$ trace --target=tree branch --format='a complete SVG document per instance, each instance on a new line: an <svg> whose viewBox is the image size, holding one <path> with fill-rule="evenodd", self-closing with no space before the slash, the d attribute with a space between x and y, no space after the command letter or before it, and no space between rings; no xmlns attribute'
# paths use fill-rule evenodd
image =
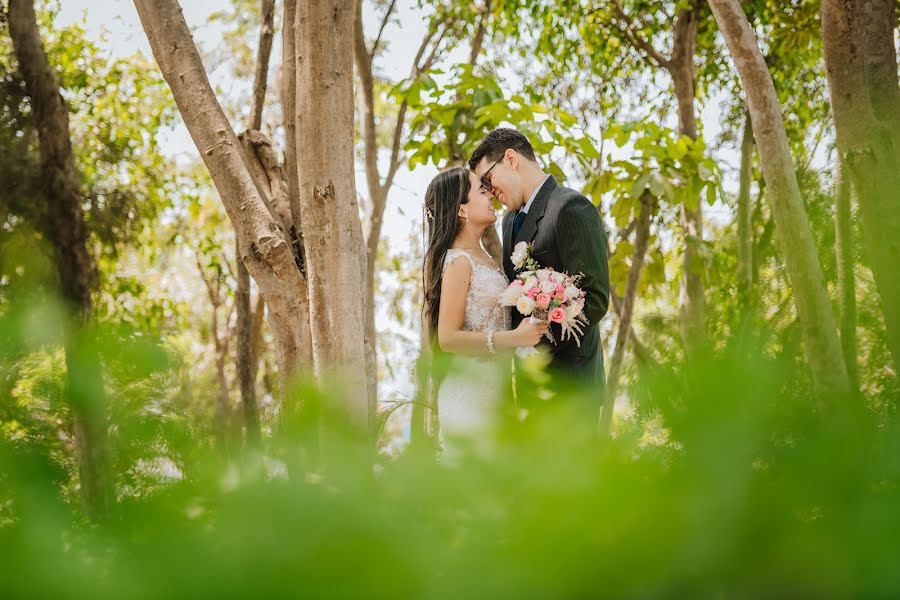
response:
<svg viewBox="0 0 900 600"><path fill-rule="evenodd" d="M480 17L472 43L469 57L468 64L474 66L481 51L486 31L487 22L491 12L491 0L485 0L484 5L480 12Z"/></svg>
<svg viewBox="0 0 900 600"><path fill-rule="evenodd" d="M268 68L274 33L274 22L275 0L261 0L261 14L262 20L253 89L250 117L248 121L248 129L260 130L266 90Z"/></svg>
<svg viewBox="0 0 900 600"><path fill-rule="evenodd" d="M436 25L432 22L425 37L423 39L413 60L411 72L411 76L414 76L418 74L418 65L428 46L431 40L437 32L438 28L444 23L442 22Z"/></svg>
<svg viewBox="0 0 900 600"><path fill-rule="evenodd" d="M367 50L364 37L361 4L357 1L356 20L354 30L354 56L360 82L361 114L362 135L364 144L367 183L370 199L373 203L373 214L374 216L376 198L381 195L380 175L378 171L377 158L377 136L374 110L374 78L372 72L371 57Z"/></svg>
<svg viewBox="0 0 900 600"><path fill-rule="evenodd" d="M383 32L396 5L396 0L392 0L392 1L388 8L382 21L377 35L370 52L368 52L370 65L373 63Z"/></svg>
<svg viewBox="0 0 900 600"><path fill-rule="evenodd" d="M397 171L402 164L399 155L403 128L405 124L405 118L408 108L408 104L404 99L398 108L391 148L391 154L389 171L380 187L385 193L391 186ZM411 69L410 78L416 77L422 72L427 70L433 63L437 54L437 50L447 31L445 27L435 44L427 60L420 67L419 63L429 44L439 29L446 24L446 19L430 29L428 34L424 37L415 57Z"/></svg>
<svg viewBox="0 0 900 600"><path fill-rule="evenodd" d="M625 24L624 28L617 24L616 27L638 48L644 50L645 54L641 55L642 59L652 66L656 66L664 68L668 68L669 60L656 50L652 44L641 36L637 30L637 23L628 15L624 11L619 0L612 0L616 14Z"/></svg>
<svg viewBox="0 0 900 600"><path fill-rule="evenodd" d="M440 35L434 45L430 54L426 60L418 70L417 75L430 69L433 65L437 57L437 53L440 47L440 45L447 33L449 28L448 27L444 27Z"/></svg>

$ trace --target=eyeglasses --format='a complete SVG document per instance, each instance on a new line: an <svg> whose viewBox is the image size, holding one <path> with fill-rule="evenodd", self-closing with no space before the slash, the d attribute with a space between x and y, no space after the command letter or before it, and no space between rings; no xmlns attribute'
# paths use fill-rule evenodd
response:
<svg viewBox="0 0 900 600"><path fill-rule="evenodd" d="M501 162L505 156L505 150L504 154L495 162L493 164L481 177L481 182L482 188L489 193L493 193L493 187L491 182L487 177L491 170Z"/></svg>

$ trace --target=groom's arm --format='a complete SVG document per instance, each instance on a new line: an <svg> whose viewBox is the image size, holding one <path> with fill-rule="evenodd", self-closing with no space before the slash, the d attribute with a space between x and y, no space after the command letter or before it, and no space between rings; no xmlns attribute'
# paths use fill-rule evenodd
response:
<svg viewBox="0 0 900 600"><path fill-rule="evenodd" d="M572 276L583 273L579 286L586 294L583 312L591 325L597 325L608 311L610 290L606 232L596 207L585 197L579 194L566 202L560 210L557 223L556 245L562 268ZM557 342L553 350L554 354L567 349L576 343L572 338L562 341L559 335L561 329L555 325L554 332Z"/></svg>

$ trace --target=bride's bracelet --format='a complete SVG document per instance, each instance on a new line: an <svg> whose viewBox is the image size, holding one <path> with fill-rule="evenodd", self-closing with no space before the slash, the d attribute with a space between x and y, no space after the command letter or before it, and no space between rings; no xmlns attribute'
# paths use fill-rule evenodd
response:
<svg viewBox="0 0 900 600"><path fill-rule="evenodd" d="M487 330L486 335L486 339L487 349L489 354L494 354L495 352L493 343L493 339L494 331L492 330Z"/></svg>

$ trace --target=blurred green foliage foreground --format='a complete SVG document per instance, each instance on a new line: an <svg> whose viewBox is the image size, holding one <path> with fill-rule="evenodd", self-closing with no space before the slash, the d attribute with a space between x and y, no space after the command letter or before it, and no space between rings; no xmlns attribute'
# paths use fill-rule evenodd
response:
<svg viewBox="0 0 900 600"><path fill-rule="evenodd" d="M661 369L641 373L630 393L660 427L632 426L626 411L610 443L596 438L594 412L580 402L531 400L535 407L529 418L505 420L486 451L464 452L449 462L412 448L395 457L377 456L333 422L320 429L289 421L266 437L262 448L226 459L171 390L180 370L162 343L123 331L101 331L98 337L106 375L118 500L112 518L95 526L81 518L69 439L57 432L68 417L59 387L65 371L52 349L60 328L52 305L21 297L4 311L0 328L4 380L20 382L3 388L0 458L0 598L350 597L369 598L791 597L892 597L900 591L900 439L890 410L863 405L857 397L821 399L813 395L796 360L750 358L729 349L699 367L690 380ZM329 397L300 386L294 396L327 406ZM328 428L321 451L310 453L308 432ZM822 404L846 406L839 419Z"/></svg>

